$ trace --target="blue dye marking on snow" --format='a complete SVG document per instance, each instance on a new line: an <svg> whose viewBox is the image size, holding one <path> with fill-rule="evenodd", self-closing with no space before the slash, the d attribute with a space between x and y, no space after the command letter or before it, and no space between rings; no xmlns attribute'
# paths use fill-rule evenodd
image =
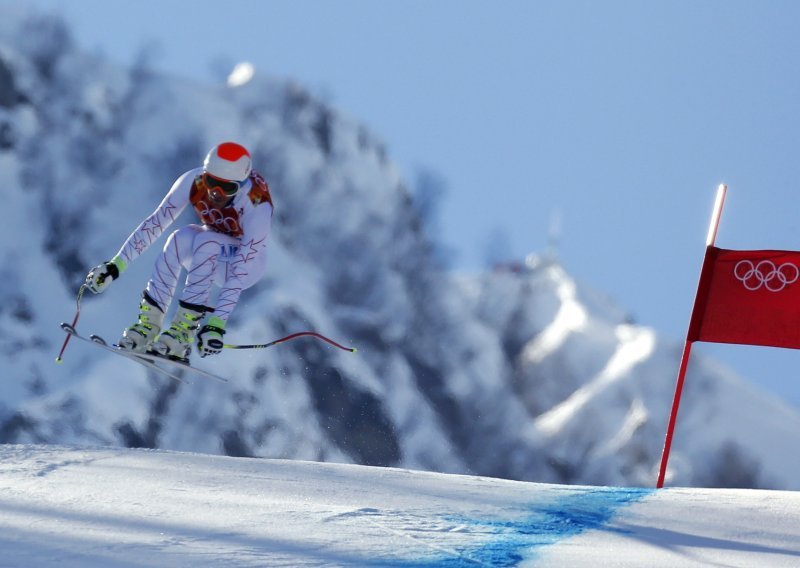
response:
<svg viewBox="0 0 800 568"><path fill-rule="evenodd" d="M411 563L405 565L426 566L440 568L471 567L478 566L509 567L535 557L537 548L543 547L594 529L622 532L605 526L620 508L631 504L652 493L654 489L622 488L598 488L587 490L578 490L550 503L531 505L523 518L514 520L456 517L447 517L448 521L459 523L477 534L477 545L457 549L458 557L452 556L433 558L423 563Z"/></svg>

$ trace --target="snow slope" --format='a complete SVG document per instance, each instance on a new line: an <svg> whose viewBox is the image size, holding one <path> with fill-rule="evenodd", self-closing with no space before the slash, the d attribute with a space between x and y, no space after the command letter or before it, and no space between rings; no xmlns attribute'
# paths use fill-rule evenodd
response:
<svg viewBox="0 0 800 568"><path fill-rule="evenodd" d="M551 485L373 467L225 457L160 451L13 445L0 447L0 566L60 567L285 566L394 566L537 566L585 567L797 566L800 561L800 493L749 490L645 489Z"/></svg>

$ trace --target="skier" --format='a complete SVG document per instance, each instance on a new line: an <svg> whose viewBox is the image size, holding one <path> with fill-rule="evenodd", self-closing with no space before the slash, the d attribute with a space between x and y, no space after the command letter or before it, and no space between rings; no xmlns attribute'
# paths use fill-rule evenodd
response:
<svg viewBox="0 0 800 568"><path fill-rule="evenodd" d="M251 167L251 156L245 147L233 142L224 142L211 149L202 166L188 171L177 179L157 209L137 227L114 257L91 270L86 278L86 287L95 294L102 292L173 223L187 205L192 205L201 224L190 224L174 231L167 240L140 301L137 322L125 329L118 343L120 348L140 352L149 352L187 363L196 334L199 354L203 357L222 351L226 322L236 305L243 290L250 287L260 279L266 266L266 243L270 230L273 206L268 186L262 176ZM163 332L163 320L175 294L181 267L188 271L178 307L170 324ZM213 309L209 303L213 284L220 288ZM201 319L208 315L201 328Z"/></svg>

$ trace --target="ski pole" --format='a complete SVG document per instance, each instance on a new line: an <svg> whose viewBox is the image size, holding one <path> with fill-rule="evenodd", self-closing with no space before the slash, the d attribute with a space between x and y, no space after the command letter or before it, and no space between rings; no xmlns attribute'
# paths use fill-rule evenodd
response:
<svg viewBox="0 0 800 568"><path fill-rule="evenodd" d="M357 348L352 348L346 347L318 333L309 331L304 331L289 335L285 337L263 344L242 345L224 344L222 348L233 349L263 349L304 336L311 336L326 342L340 349L353 353L357 352Z"/></svg>
<svg viewBox="0 0 800 568"><path fill-rule="evenodd" d="M79 289L76 300L77 307L76 312L74 319L72 323L72 328L74 329L78 321L80 315L81 309L81 302L83 294L86 288L86 284L82 284ZM63 344L61 349L55 361L60 365L63 361L62 356L72 336L73 335L68 333Z"/></svg>

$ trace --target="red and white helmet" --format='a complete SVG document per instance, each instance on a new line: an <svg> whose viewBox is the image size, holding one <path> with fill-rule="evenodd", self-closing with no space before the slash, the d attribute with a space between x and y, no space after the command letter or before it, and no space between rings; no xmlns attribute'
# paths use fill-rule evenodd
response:
<svg viewBox="0 0 800 568"><path fill-rule="evenodd" d="M232 142L224 142L212 148L206 157L203 166L205 172L218 179L231 181L242 182L247 179L252 169L250 152L239 144Z"/></svg>

